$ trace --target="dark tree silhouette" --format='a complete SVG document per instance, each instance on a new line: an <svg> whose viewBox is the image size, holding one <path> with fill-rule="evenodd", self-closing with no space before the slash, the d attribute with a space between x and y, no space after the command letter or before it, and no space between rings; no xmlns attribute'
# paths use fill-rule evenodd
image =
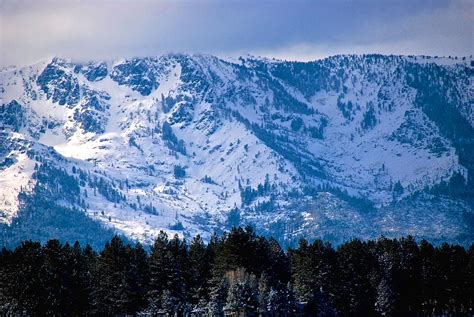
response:
<svg viewBox="0 0 474 317"><path fill-rule="evenodd" d="M162 231L149 251L140 244L127 244L117 235L108 242L100 253L96 253L89 244L82 248L77 241L72 247L57 240L50 240L43 245L30 241L24 242L14 250L1 249L0 254L0 315L109 316L145 313L152 314L185 315L192 311L209 313L209 316L222 316L223 312L257 314L264 316L433 316L447 315L465 316L473 314L474 272L474 244L467 251L463 246L444 244L435 247L425 240L418 242L412 237L397 239L381 238L375 241L352 240L334 249L331 245L318 240L311 243L302 239L298 246L285 252L274 239L258 236L251 227L233 229L221 236L213 235L207 245L198 235L189 243L175 235L172 240Z"/></svg>

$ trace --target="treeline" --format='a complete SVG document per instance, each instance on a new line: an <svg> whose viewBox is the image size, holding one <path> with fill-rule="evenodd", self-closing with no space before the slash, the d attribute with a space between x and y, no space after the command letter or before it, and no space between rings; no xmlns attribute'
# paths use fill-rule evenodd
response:
<svg viewBox="0 0 474 317"><path fill-rule="evenodd" d="M132 314L155 316L221 316L239 312L251 316L436 316L444 315L459 316L472 315L474 306L474 244L467 250L461 246L445 244L437 247L425 241L418 243L411 237L396 239L381 238L375 241L350 241L336 248L319 240L311 243L301 239L298 247L285 252L274 239L257 236L251 227L234 229L220 237L215 234L207 245L198 235L191 242L161 233L149 251L139 244L128 245L115 235L99 254L89 246L62 244L57 240L50 240L44 245L30 241L24 242L13 251L3 249L0 254L0 315L106 316Z"/></svg>

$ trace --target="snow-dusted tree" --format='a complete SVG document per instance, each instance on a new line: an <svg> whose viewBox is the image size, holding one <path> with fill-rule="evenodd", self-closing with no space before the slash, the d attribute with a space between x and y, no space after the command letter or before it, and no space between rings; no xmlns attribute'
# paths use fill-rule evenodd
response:
<svg viewBox="0 0 474 317"><path fill-rule="evenodd" d="M292 272L292 277L294 290L298 300L302 302L307 302L311 300L313 295L314 281L314 275L309 271L312 267L310 261L310 246L306 240L301 240L297 249L291 250Z"/></svg>
<svg viewBox="0 0 474 317"><path fill-rule="evenodd" d="M390 239L383 237L377 241L376 251L378 258L378 263L380 270L378 283L376 287L376 301L375 306L378 313L384 316L392 316L400 312L397 278L398 278L401 271L400 266L401 251L399 242L395 239Z"/></svg>
<svg viewBox="0 0 474 317"><path fill-rule="evenodd" d="M266 310L270 316L288 316L293 305L292 300L289 294L289 292L286 288L276 289L272 287L269 292L267 296L267 303Z"/></svg>
<svg viewBox="0 0 474 317"><path fill-rule="evenodd" d="M209 316L221 316L222 314L226 299L228 287L228 283L225 278L221 278L213 277L211 282L210 295L210 299L207 305L208 311Z"/></svg>
<svg viewBox="0 0 474 317"><path fill-rule="evenodd" d="M259 307L259 311L264 312L268 311L268 306L269 296L271 289L271 287L268 280L268 276L266 272L263 272L260 277L258 283L258 295Z"/></svg>
<svg viewBox="0 0 474 317"><path fill-rule="evenodd" d="M322 317L332 317L337 315L333 303L332 296L326 292L320 291L315 294L315 298L314 303L316 303L316 315Z"/></svg>
<svg viewBox="0 0 474 317"><path fill-rule="evenodd" d="M392 283L390 279L391 278L383 277L380 281L379 285L377 287L377 294L375 306L378 313L382 316L394 316L395 314L396 295L393 290Z"/></svg>
<svg viewBox="0 0 474 317"><path fill-rule="evenodd" d="M172 316L179 311L180 311L180 304L178 299L168 290L164 290L161 297L161 306L163 311Z"/></svg>
<svg viewBox="0 0 474 317"><path fill-rule="evenodd" d="M298 300L302 302L306 302L314 307L318 305L317 300L323 297L332 303L335 285L335 273L336 253L330 244L324 243L320 240L316 240L313 244L308 244L307 240L301 240L298 249L292 250L290 254L292 265L292 278L294 282L294 290Z"/></svg>
<svg viewBox="0 0 474 317"><path fill-rule="evenodd" d="M40 243L29 241L24 242L12 253L6 250L0 251L0 302L1 314L10 315L34 314L41 310L41 304L44 300L44 292L42 292L42 272L41 268L44 260Z"/></svg>
<svg viewBox="0 0 474 317"><path fill-rule="evenodd" d="M241 309L245 309L251 311L255 311L258 301L258 293L256 289L246 281L238 281L229 287L227 296L225 308L235 312L239 311Z"/></svg>
<svg viewBox="0 0 474 317"><path fill-rule="evenodd" d="M242 309L249 311L256 311L258 306L258 284L255 275L249 274L242 267L226 273L226 277L229 283L229 287L227 295L226 304L225 308L232 311L236 312Z"/></svg>

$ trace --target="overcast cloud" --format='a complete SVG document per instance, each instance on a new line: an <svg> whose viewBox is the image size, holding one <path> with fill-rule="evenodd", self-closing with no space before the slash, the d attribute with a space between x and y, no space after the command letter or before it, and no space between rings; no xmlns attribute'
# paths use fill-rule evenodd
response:
<svg viewBox="0 0 474 317"><path fill-rule="evenodd" d="M1 65L24 64L54 56L83 60L152 55L173 52L208 53L223 56L234 56L246 53L286 59L309 60L341 53L369 53L447 55L465 56L473 53L474 1L420 1L410 0L386 1L380 0L348 1L244 1L111 1L22 1L0 0L0 10L1 28L0 33Z"/></svg>

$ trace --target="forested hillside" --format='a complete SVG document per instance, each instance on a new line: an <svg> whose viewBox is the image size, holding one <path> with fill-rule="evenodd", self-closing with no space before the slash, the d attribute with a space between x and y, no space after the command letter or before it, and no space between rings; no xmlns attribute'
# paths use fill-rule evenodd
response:
<svg viewBox="0 0 474 317"><path fill-rule="evenodd" d="M18 245L24 239L90 242L100 246L110 237L108 229L150 245L161 230L190 239L199 233L206 242L214 232L222 232L236 226L253 225L259 233L275 237L282 245L295 246L300 238L321 239L338 244L353 238L373 239L381 235L396 237L410 235L436 243L447 242L465 244L474 242L474 165L473 58L379 55L339 55L308 62L285 61L249 56L231 59L199 54L167 54L151 57L84 62L53 58L33 64L0 69L0 246ZM53 213L62 216L52 224L44 214Z"/></svg>
<svg viewBox="0 0 474 317"><path fill-rule="evenodd" d="M161 232L149 250L140 244L128 245L117 236L113 237L98 254L89 246L62 244L57 240L50 240L44 245L31 241L24 242L14 250L3 249L0 254L0 315L106 316L142 313L148 316L183 316L191 312L205 316L222 316L223 312L247 311L248 317L257 312L265 316L463 316L474 313L474 244L467 250L461 246L445 244L436 247L423 240L418 243L411 237L396 239L381 238L365 242L354 240L345 243L336 248L320 240L312 242L301 240L298 246L285 252L275 240L256 235L252 228L235 228L221 236L214 235L207 245L198 235L189 241Z"/></svg>

